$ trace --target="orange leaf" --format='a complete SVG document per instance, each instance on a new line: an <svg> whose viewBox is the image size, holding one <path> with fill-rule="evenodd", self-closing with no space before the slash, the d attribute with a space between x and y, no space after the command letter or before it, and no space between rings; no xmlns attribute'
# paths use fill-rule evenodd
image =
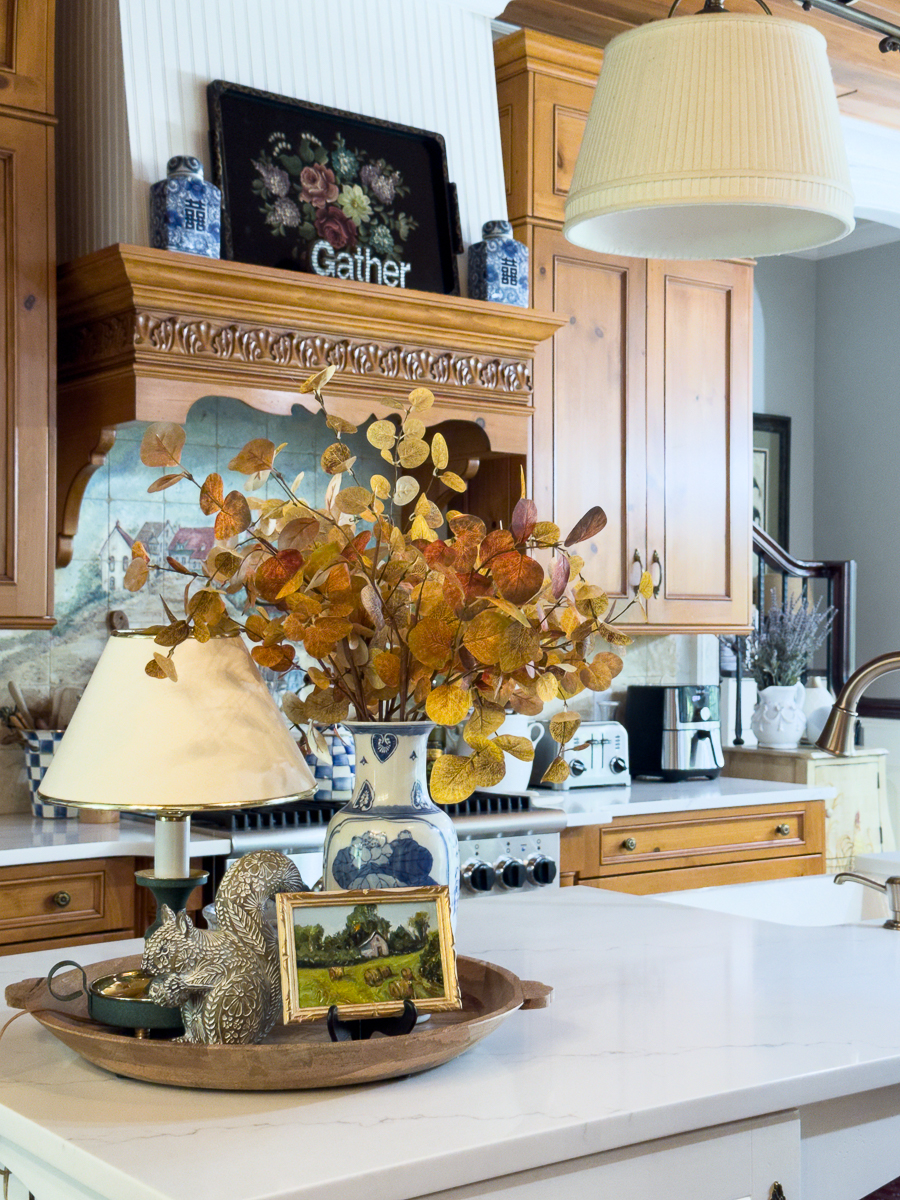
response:
<svg viewBox="0 0 900 1200"><path fill-rule="evenodd" d="M279 550L290 549L302 551L314 543L319 533L319 524L317 519L311 517L307 518L295 518L289 521L279 533L277 545Z"/></svg>
<svg viewBox="0 0 900 1200"><path fill-rule="evenodd" d="M171 422L155 422L148 427L143 436L140 449L140 457L143 464L149 466L167 466L180 464L181 452L185 443L185 432L182 427Z"/></svg>
<svg viewBox="0 0 900 1200"><path fill-rule="evenodd" d="M462 540L477 540L480 544L486 536L486 526L480 518L467 514L461 513L448 517L448 524L454 535Z"/></svg>
<svg viewBox="0 0 900 1200"><path fill-rule="evenodd" d="M454 627L447 622L435 617L427 616L420 620L410 631L407 638L410 650L417 660L424 665L433 669L439 669L445 666L450 658L455 632Z"/></svg>
<svg viewBox="0 0 900 1200"><path fill-rule="evenodd" d="M168 489L187 476L181 472L176 474L167 474L160 477L153 482L147 489L147 493L153 493Z"/></svg>
<svg viewBox="0 0 900 1200"><path fill-rule="evenodd" d="M297 550L281 550L263 560L254 577L254 584L261 598L266 601L273 602L278 599L282 588L302 569L303 557Z"/></svg>
<svg viewBox="0 0 900 1200"><path fill-rule="evenodd" d="M273 464L275 455L275 444L268 439L264 438L256 438L248 442L228 464L229 469L243 474L250 475L270 471Z"/></svg>
<svg viewBox="0 0 900 1200"><path fill-rule="evenodd" d="M540 654L540 642L538 633L530 628L525 628L512 621L504 632L500 640L499 666L503 672L512 672L533 662Z"/></svg>
<svg viewBox="0 0 900 1200"><path fill-rule="evenodd" d="M514 604L520 605L525 603L537 594L544 582L544 574L542 566L536 560L515 551L499 555L490 565L491 574L502 596Z"/></svg>
<svg viewBox="0 0 900 1200"><path fill-rule="evenodd" d="M482 542L479 551L481 563L486 564L492 559L502 553L515 550L515 542L509 530L503 529L497 529L489 532Z"/></svg>
<svg viewBox="0 0 900 1200"><path fill-rule="evenodd" d="M308 653L315 659L325 658L333 652L339 642L352 631L353 626L348 620L341 618L324 617L317 620L306 629L303 634L304 645Z"/></svg>
<svg viewBox="0 0 900 1200"><path fill-rule="evenodd" d="M215 520L215 534L218 541L226 540L248 529L251 523L251 516L249 506L244 495L237 491L232 491L225 497L222 507Z"/></svg>
<svg viewBox="0 0 900 1200"><path fill-rule="evenodd" d="M376 672L386 686L393 688L399 687L400 679L400 659L396 653L386 652L375 656L372 663Z"/></svg>
<svg viewBox="0 0 900 1200"><path fill-rule="evenodd" d="M195 573L191 571L175 559L167 555L166 561L169 566L178 573L189 575L194 575Z"/></svg>
<svg viewBox="0 0 900 1200"><path fill-rule="evenodd" d="M140 556L132 559L125 573L123 582L126 589L132 592L137 592L144 586L149 576L149 567L147 561Z"/></svg>
<svg viewBox="0 0 900 1200"><path fill-rule="evenodd" d="M218 512L222 507L224 498L223 483L221 476L216 473L211 473L205 480L200 492L200 508L205 515L210 515L214 512Z"/></svg>
<svg viewBox="0 0 900 1200"><path fill-rule="evenodd" d="M476 615L467 626L463 638L463 644L479 662L489 666L499 663L501 639L511 623L508 617L495 609L490 609Z"/></svg>
<svg viewBox="0 0 900 1200"><path fill-rule="evenodd" d="M278 672L284 672L290 669L294 664L295 651L293 646L280 644L269 646L260 645L252 647L251 654L254 660L259 665Z"/></svg>

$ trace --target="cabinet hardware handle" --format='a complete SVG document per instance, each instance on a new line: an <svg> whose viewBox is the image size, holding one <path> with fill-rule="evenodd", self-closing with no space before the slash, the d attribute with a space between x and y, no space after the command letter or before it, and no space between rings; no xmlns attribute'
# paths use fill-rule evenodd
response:
<svg viewBox="0 0 900 1200"><path fill-rule="evenodd" d="M71 895L65 891L59 891L53 897L53 901L58 907L63 908L67 907L71 901Z"/></svg>
<svg viewBox="0 0 900 1200"><path fill-rule="evenodd" d="M629 837L622 842L622 848L627 851L632 851L636 849L636 841L633 837Z"/></svg>
<svg viewBox="0 0 900 1200"><path fill-rule="evenodd" d="M631 573L632 581L637 575L637 582L632 582L632 587L633 595L637 596L639 591L640 582L643 572L643 565L641 556L638 549L635 549L632 561L632 566L637 566L638 570Z"/></svg>
<svg viewBox="0 0 900 1200"><path fill-rule="evenodd" d="M787 823L783 823L775 826L775 832L780 835L785 836L789 835L791 831L790 827Z"/></svg>
<svg viewBox="0 0 900 1200"><path fill-rule="evenodd" d="M651 572L654 565L658 568L658 577L653 587L653 599L658 598L662 586L663 576L662 562L657 550L654 549L651 559Z"/></svg>

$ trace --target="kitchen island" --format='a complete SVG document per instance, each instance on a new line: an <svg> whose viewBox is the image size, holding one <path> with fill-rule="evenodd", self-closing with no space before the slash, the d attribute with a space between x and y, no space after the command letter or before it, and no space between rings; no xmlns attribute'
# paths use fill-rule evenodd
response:
<svg viewBox="0 0 900 1200"><path fill-rule="evenodd" d="M370 1200L431 1196L445 1200L497 1195L513 1200L547 1196L548 1179L569 1198L621 1195L631 1200L768 1200L777 1179L788 1200L855 1200L900 1172L900 1021L900 936L873 925L795 928L589 888L569 888L517 897L474 899L460 906L459 949L555 987L550 1008L512 1013L499 1029L464 1056L430 1072L376 1085L304 1092L222 1093L168 1088L121 1079L85 1063L26 1015L9 1027L0 1045L0 1162L40 1200L103 1197L136 1200L363 1197ZM3 985L46 972L56 955L42 951L0 960ZM108 957L108 947L79 947L74 956L87 963Z"/></svg>

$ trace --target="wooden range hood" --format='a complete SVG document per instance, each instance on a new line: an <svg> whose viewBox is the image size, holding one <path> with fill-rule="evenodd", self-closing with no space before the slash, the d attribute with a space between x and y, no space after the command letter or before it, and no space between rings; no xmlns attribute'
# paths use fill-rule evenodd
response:
<svg viewBox="0 0 900 1200"><path fill-rule="evenodd" d="M131 421L184 420L192 404L203 396L230 396L264 412L287 415L297 403L315 411L315 401L296 390L306 376L331 363L340 370L330 389L338 412L359 425L420 384L435 391L436 403L426 416L430 425L453 419L474 422L484 430L494 455L529 455L533 412L533 359L536 346L564 323L564 318L516 307L347 281L127 245L114 245L59 268L58 280L58 566L70 562L81 501L90 475L104 463L120 425Z"/></svg>

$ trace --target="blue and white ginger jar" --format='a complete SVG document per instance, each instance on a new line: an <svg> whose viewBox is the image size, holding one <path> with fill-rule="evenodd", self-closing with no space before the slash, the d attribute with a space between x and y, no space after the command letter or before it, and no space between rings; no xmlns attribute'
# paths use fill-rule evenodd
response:
<svg viewBox="0 0 900 1200"><path fill-rule="evenodd" d="M451 913L454 926L460 891L460 863L457 836L451 817L429 798L426 782L426 742L433 725L429 722L345 722L343 726L353 734L355 743L355 786L352 800L329 822L324 849L324 886L326 890L348 890L449 885Z"/></svg>
<svg viewBox="0 0 900 1200"><path fill-rule="evenodd" d="M191 156L174 156L167 162L167 178L150 186L150 239L151 247L196 254L212 258L220 258L221 228L221 192L215 185L204 180L203 168L199 159Z"/></svg>
<svg viewBox="0 0 900 1200"><path fill-rule="evenodd" d="M468 252L468 290L470 298L529 307L528 267L529 255L527 246L513 238L511 224L507 221L487 221L482 228L483 241L470 246Z"/></svg>

